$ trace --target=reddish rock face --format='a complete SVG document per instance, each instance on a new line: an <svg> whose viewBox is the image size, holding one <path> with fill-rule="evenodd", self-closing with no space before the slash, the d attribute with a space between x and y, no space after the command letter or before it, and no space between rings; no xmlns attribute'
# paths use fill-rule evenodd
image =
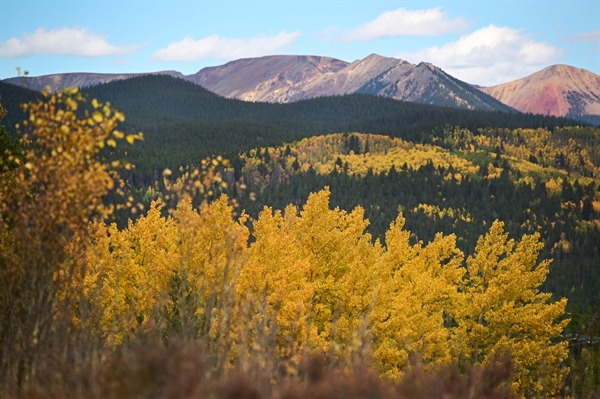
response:
<svg viewBox="0 0 600 399"><path fill-rule="evenodd" d="M586 70L564 65L554 65L522 79L491 87L480 89L500 101L520 111L557 116L578 115L600 115L600 76Z"/></svg>

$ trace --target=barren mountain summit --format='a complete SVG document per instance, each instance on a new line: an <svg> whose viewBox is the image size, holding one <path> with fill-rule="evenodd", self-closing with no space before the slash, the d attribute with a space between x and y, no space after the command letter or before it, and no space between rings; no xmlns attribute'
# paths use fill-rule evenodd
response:
<svg viewBox="0 0 600 399"><path fill-rule="evenodd" d="M168 70L170 71L164 71L144 73L117 73L113 74L93 73L71 73L55 74L38 76L18 77L6 79L3 81L28 88L32 90L42 91L48 88L52 92L74 87L82 88L110 82L116 80L120 80L132 78L137 76L152 75L167 75L183 79L184 75L177 71Z"/></svg>
<svg viewBox="0 0 600 399"><path fill-rule="evenodd" d="M557 116L600 115L600 76L589 71L565 65L553 65L524 78L503 84L480 89L502 102L520 111Z"/></svg>
<svg viewBox="0 0 600 399"><path fill-rule="evenodd" d="M194 75L189 75L187 79L204 87L209 90L226 97L249 101L286 102L297 100L302 96L303 87L315 80L330 73L334 73L346 67L348 63L334 58L314 56L298 56L278 55L236 60L221 66L204 68Z"/></svg>
<svg viewBox="0 0 600 399"><path fill-rule="evenodd" d="M508 111L510 108L470 85L452 77L433 65L426 63L415 65L403 60L373 54L351 63L331 58L310 56L268 56L234 61L221 66L205 68L195 74L186 78L222 96L249 101L261 101L283 103L318 97L359 93L390 97L394 99L469 109L498 110Z"/></svg>

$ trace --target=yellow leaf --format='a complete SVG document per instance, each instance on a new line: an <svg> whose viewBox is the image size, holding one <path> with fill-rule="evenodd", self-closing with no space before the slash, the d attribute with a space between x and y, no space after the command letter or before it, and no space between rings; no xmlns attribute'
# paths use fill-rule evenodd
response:
<svg viewBox="0 0 600 399"><path fill-rule="evenodd" d="M122 139L125 136L123 132L116 130L113 132L113 136L118 139Z"/></svg>
<svg viewBox="0 0 600 399"><path fill-rule="evenodd" d="M106 142L107 145L113 147L113 148L116 147L117 144L115 140L113 139L108 139Z"/></svg>
<svg viewBox="0 0 600 399"><path fill-rule="evenodd" d="M135 135L127 135L126 139L129 144L133 144L135 140Z"/></svg>
<svg viewBox="0 0 600 399"><path fill-rule="evenodd" d="M94 112L92 116L93 120L97 123L98 123L102 122L103 118L101 113L97 112Z"/></svg>
<svg viewBox="0 0 600 399"><path fill-rule="evenodd" d="M70 108L74 110L77 110L77 102L74 100L70 98L67 98L65 101L66 105Z"/></svg>

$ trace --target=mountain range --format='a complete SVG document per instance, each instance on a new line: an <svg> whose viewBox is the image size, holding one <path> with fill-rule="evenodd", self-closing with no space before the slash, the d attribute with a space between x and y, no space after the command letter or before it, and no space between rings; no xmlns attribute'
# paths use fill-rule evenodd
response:
<svg viewBox="0 0 600 399"><path fill-rule="evenodd" d="M350 63L331 58L306 56L275 56L237 60L218 67L206 68L186 78L222 96L248 101L289 102L318 97L358 93L378 95L406 101L471 109L509 111L505 105L469 85L454 78L435 66L425 63L414 65L402 60L372 54L366 58Z"/></svg>
<svg viewBox="0 0 600 399"><path fill-rule="evenodd" d="M221 96L253 102L285 103L319 97L361 93L393 98L398 100L468 109L504 111L517 110L521 112L573 117L600 117L600 76L589 71L565 65L554 65L522 79L491 87L478 87L455 78L436 66L423 62L416 65L403 60L373 54L351 63L330 57L310 56L278 55L235 60L220 66L203 68L195 74L185 75L176 71L164 71L145 74L120 74L70 73L20 78L11 78L4 81L40 91L48 85L52 91L67 87L86 87L147 74L163 74L184 79L199 85Z"/></svg>

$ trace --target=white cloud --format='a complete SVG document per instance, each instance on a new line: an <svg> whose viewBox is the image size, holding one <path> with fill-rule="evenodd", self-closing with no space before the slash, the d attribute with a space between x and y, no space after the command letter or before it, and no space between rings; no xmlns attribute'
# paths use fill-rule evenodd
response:
<svg viewBox="0 0 600 399"><path fill-rule="evenodd" d="M197 40L187 37L180 41L171 43L166 47L155 52L152 56L153 59L160 61L192 61L207 58L213 58L226 60L253 57L272 54L282 48L288 45L300 35L299 31L291 33L282 32L275 36L261 36L253 38L224 38L217 35L210 36Z"/></svg>
<svg viewBox="0 0 600 399"><path fill-rule="evenodd" d="M600 30L595 30L597 31L593 31L577 35L574 35L567 37L567 40L574 43L588 43L595 44L595 48L596 52L600 52Z"/></svg>
<svg viewBox="0 0 600 399"><path fill-rule="evenodd" d="M372 21L362 25L341 37L342 40L357 41L364 41L396 36L433 36L453 32L461 31L467 28L467 23L463 18L449 19L439 6L433 9L429 9L410 11L402 8L392 11L384 12Z"/></svg>
<svg viewBox="0 0 600 399"><path fill-rule="evenodd" d="M577 35L570 36L568 40L575 42L600 42L600 30L596 30L596 31L589 32Z"/></svg>
<svg viewBox="0 0 600 399"><path fill-rule="evenodd" d="M51 30L47 30L40 28L33 33L25 33L19 38L14 37L0 43L0 57L5 58L13 58L24 57L41 54L46 55L73 56L88 57L115 56L127 54L137 50L138 46L118 46L109 44L105 38L81 28L63 28Z"/></svg>
<svg viewBox="0 0 600 399"><path fill-rule="evenodd" d="M535 41L529 36L512 28L489 25L488 26L461 37L457 41L446 44L440 47L430 47L414 53L401 53L396 56L414 63L424 61L429 62L441 68L453 76L464 81L485 86L489 86L521 78L531 74L557 61L562 54L562 50L552 45Z"/></svg>

